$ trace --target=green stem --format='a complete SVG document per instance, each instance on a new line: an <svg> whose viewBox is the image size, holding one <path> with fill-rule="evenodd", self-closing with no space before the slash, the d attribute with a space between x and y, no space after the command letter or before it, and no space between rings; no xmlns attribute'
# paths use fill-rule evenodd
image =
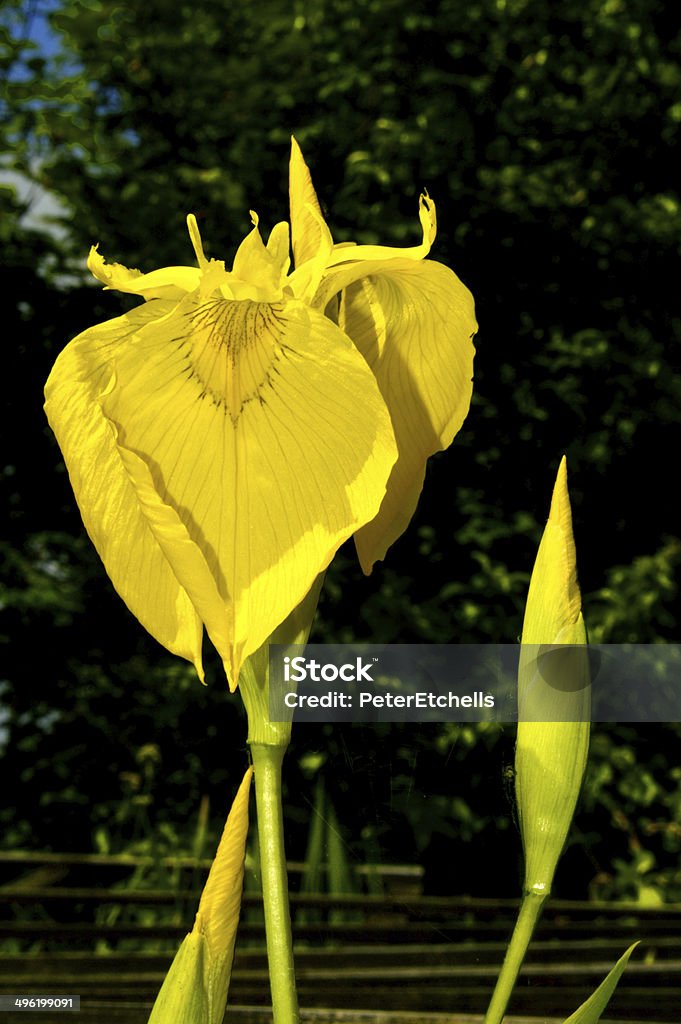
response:
<svg viewBox="0 0 681 1024"><path fill-rule="evenodd" d="M284 842L281 791L281 768L286 747L250 742L255 772L256 804L267 946L274 1024L298 1024L299 1016L293 958L293 951Z"/></svg>
<svg viewBox="0 0 681 1024"><path fill-rule="evenodd" d="M542 894L530 891L524 894L517 920L515 926L487 1013L484 1019L484 1024L501 1024L537 921L547 894Z"/></svg>

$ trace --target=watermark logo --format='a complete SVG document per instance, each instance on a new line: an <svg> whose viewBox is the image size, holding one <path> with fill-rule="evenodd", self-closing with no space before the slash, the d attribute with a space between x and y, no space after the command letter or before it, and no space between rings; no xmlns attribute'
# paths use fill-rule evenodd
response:
<svg viewBox="0 0 681 1024"><path fill-rule="evenodd" d="M375 657L366 662L361 656L356 658L353 662L347 662L340 665L319 662L313 659L308 660L301 656L292 657L286 656L284 660L284 678L286 682L299 683L307 680L331 682L339 679L344 682L374 682L373 677L370 673L379 658Z"/></svg>
<svg viewBox="0 0 681 1024"><path fill-rule="evenodd" d="M272 722L427 722L528 721L557 722L681 722L681 643L642 645L525 644L380 645L363 642L355 644L269 645L269 714Z"/></svg>

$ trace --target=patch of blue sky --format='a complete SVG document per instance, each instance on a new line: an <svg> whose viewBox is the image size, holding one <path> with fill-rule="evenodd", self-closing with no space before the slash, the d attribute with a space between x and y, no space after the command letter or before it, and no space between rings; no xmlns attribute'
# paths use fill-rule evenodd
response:
<svg viewBox="0 0 681 1024"><path fill-rule="evenodd" d="M51 59L60 54L62 49L60 37L50 26L50 14L60 6L58 0L26 0L16 7L8 4L0 14L0 23L13 39L26 42L26 46L22 53L7 70L8 78L14 80L30 77L32 73L26 63L35 58Z"/></svg>
<svg viewBox="0 0 681 1024"><path fill-rule="evenodd" d="M52 27L50 16L61 8L61 0L25 0L20 4L3 7L0 1L0 25L17 41L23 40L24 45L12 64L5 69L7 79L11 81L31 80L35 78L35 73L30 62L40 58L48 63L58 60L60 74L77 74L82 71L82 66L74 56L64 49L60 33ZM99 84L95 91L100 112L104 115L120 110L120 102L116 89ZM51 101L37 94L34 99L24 98L23 103L28 108L44 106ZM129 130L123 133L129 141L135 144L138 140L135 131ZM0 112L5 105L0 94ZM62 109L64 100L60 99L58 103Z"/></svg>
<svg viewBox="0 0 681 1024"><path fill-rule="evenodd" d="M13 63L5 69L8 80L18 82L35 79L35 70L31 68L31 61L39 58L48 62L59 60L61 74L74 74L80 70L78 63L64 53L60 35L51 25L50 16L61 7L60 0L26 0L19 4L0 5L0 26L15 40L24 43ZM63 237L67 232L68 209L58 196L46 190L35 181L32 174L28 176L13 167L12 155L9 151L0 155L0 184L14 188L19 199L27 207L21 221L26 227L43 230L57 237ZM50 144L47 138L31 138L32 157L29 161L34 172L42 163ZM115 89L104 90L100 88L97 92L102 115L118 109L119 103ZM63 109L63 99L53 101L36 92L35 97L24 97L21 102L25 109L43 107L55 101ZM129 130L123 133L128 142L135 146L138 140L135 131ZM8 116L7 104L0 95L0 117ZM87 154L74 147L73 155L80 159L86 159ZM11 148L15 141L8 132L6 139ZM106 168L101 168L101 174L107 173Z"/></svg>

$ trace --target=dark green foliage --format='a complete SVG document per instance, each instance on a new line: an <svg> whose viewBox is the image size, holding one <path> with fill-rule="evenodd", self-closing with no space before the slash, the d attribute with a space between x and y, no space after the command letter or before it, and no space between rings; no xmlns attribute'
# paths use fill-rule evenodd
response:
<svg viewBox="0 0 681 1024"><path fill-rule="evenodd" d="M46 59L26 44L25 5L6 3L2 18L3 69L10 75L0 134L7 161L57 194L67 211L58 240L28 229L9 191L3 227L6 422L2 501L10 516L4 542L3 700L10 708L7 771L16 781L5 817L8 841L65 846L67 824L76 846L120 811L124 773L136 772L136 751L150 743L162 751L150 822L193 820L200 793L210 792L217 815L228 779L240 778L244 741L236 698L228 702L213 662L207 691L144 636L117 600L80 529L65 473L40 411L42 383L58 350L78 331L125 308L124 300L88 287L79 275L90 243L99 241L105 257L144 269L192 261L184 215L196 212L210 256L229 258L249 227L248 208L257 210L266 229L287 216L285 170L291 131L303 147L336 238L410 245L418 236L417 196L424 186L438 202L439 234L433 255L456 270L476 295L480 325L474 407L452 450L432 460L416 520L369 581L362 578L349 547L331 568L316 639L512 643L520 634L526 589L558 461L567 452L585 610L592 637L602 642L678 640L679 511L672 498L681 418L678 282L681 203L678 190L681 45L674 7L647 0L619 3L524 0L418 3L391 0L189 4L62 0L50 5L63 50ZM357 730L297 735L294 756L327 749L326 782L341 821L352 821L392 859L424 857L443 886L436 845L446 839L473 870L481 848L508 849L508 876L497 881L513 890L518 846L502 779L511 739L475 729L458 733L390 729L369 739ZM654 843L659 865L677 855L678 836L661 823L677 813L676 732L660 727L650 793L628 788L606 769L626 749L636 761L636 736L596 738L584 830L610 827L604 807L645 823L634 840L644 852ZM578 866L581 888L599 871L612 871L607 852ZM313 784L291 769L291 811ZM132 813L111 842L126 843L141 826ZM306 814L292 840L302 856ZM633 864L627 830L621 860ZM470 872L461 872L458 888L471 887Z"/></svg>

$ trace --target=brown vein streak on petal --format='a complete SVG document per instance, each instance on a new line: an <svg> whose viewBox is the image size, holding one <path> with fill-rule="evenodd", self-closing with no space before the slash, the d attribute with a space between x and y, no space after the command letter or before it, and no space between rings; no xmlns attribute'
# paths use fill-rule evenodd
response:
<svg viewBox="0 0 681 1024"><path fill-rule="evenodd" d="M271 375L280 373L275 364L288 350L279 340L287 321L273 305L247 300L213 299L203 303L187 314L189 330L181 342L184 357L192 367L188 379L197 382L200 400L208 400L236 425L245 406L256 398L261 405L267 405L265 388L274 386Z"/></svg>

